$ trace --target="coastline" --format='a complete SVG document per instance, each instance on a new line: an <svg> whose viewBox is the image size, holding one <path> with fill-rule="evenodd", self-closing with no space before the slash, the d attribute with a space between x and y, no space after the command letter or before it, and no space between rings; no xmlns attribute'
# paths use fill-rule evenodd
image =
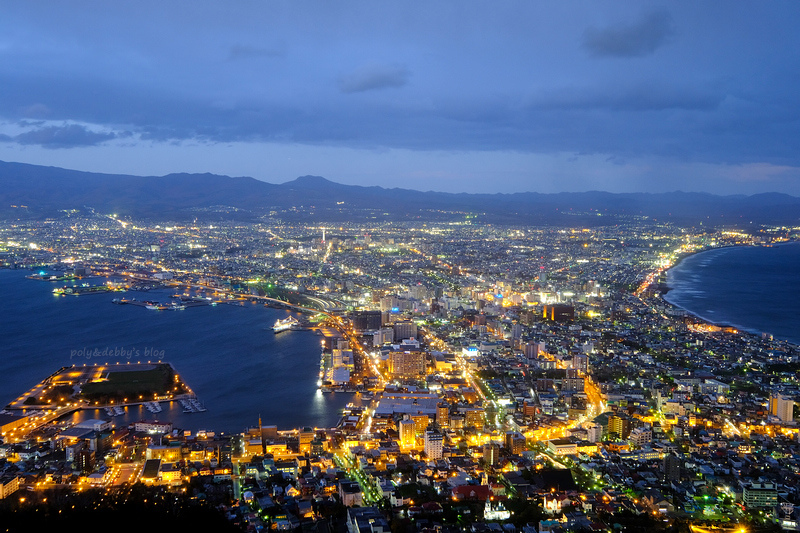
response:
<svg viewBox="0 0 800 533"><path fill-rule="evenodd" d="M683 263L688 258L719 250L735 248L766 248L777 247L787 245L795 245L800 246L800 241L792 241L771 244L732 245L713 247L681 255L671 267L663 272L668 276L664 284L667 289L661 293L661 299L673 308L679 309L699 322L712 326L723 328L732 328L744 333L758 337L765 334L772 336L771 332L755 327L747 327L741 324L737 324L733 321L713 319L703 315L699 312L689 309L683 305L667 299L667 294L674 293L676 287L669 281L669 272ZM792 341L781 336L775 340L787 343L794 346L800 346L800 342Z"/></svg>
<svg viewBox="0 0 800 533"><path fill-rule="evenodd" d="M173 411L175 424L186 429L214 428L218 431L236 432L256 422L260 413L265 422L282 429L302 426L333 427L341 416L341 411L352 398L349 394L317 395L321 337L310 331L287 332L276 336L271 328L276 319L286 316L290 311L255 305L245 307L224 305L199 307L191 313L158 313L111 304L111 295L92 298L54 298L49 285L24 278L28 269L2 269L0 273L0 288L15 304L14 312L9 314L0 370L11 379L0 390L8 403L56 369L76 363L107 362L124 364L128 358L70 358L72 349L137 349L143 356L129 359L147 361L146 350L156 352L180 370L180 376L209 409L204 413L184 414L177 404ZM150 297L167 299L173 291L167 289L145 293ZM162 404L165 415L168 410L167 404ZM147 417L149 413L143 410L139 413ZM32 354L26 358L15 354ZM134 405L129 411L138 411Z"/></svg>

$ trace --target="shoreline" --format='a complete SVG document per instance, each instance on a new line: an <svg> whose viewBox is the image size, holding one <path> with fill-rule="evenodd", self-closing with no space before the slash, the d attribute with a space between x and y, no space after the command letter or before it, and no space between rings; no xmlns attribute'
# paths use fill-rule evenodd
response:
<svg viewBox="0 0 800 533"><path fill-rule="evenodd" d="M772 244L732 245L723 246L708 248L702 250L681 255L671 267L664 271L667 276L667 280L665 284L667 291L661 293L661 299L673 308L681 310L696 320L711 326L723 328L732 328L742 333L759 337L765 334L772 336L774 335L767 331L760 331L754 328L750 328L727 321L721 321L708 318L695 311L689 309L667 299L666 295L674 291L675 287L670 285L668 272L672 270L680 265L684 260L694 256L698 256L713 251L734 248L767 248L788 245L800 245L800 241L791 241ZM795 342L785 338L773 339L795 346L800 346L800 342Z"/></svg>

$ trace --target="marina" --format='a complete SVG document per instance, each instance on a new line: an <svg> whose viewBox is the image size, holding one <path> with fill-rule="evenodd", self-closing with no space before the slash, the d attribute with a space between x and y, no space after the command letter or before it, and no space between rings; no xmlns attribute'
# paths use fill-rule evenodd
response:
<svg viewBox="0 0 800 533"><path fill-rule="evenodd" d="M339 419L341 410L351 398L351 394L322 394L318 387L321 337L309 331L298 331L276 335L267 330L278 320L289 316L288 311L234 301L221 306L222 299L209 290L148 287L147 292L129 289L125 294L102 293L92 298L53 298L52 285L25 279L32 272L23 270L0 270L0 291L21 304L7 319L4 349L9 353L36 353L36 365L22 357L5 357L0 360L0 371L8 378L3 401L15 403L28 386L43 380L42 369L56 369L74 364L106 364L116 366L167 359L180 370L180 380L191 385L192 393L199 397L207 411L185 413L179 401L158 400L163 410L157 417L185 429L214 428L220 431L238 431L246 427L261 414L264 420L281 428L302 426L333 427ZM184 305L201 307L190 312L153 313L140 304L110 304L112 299L160 302L176 301L175 294L194 300ZM133 404L121 398L114 405L124 404L124 414L113 417L120 424L153 417L137 397ZM106 402L95 407L78 409L71 416L71 421L108 417L104 409ZM41 336L36 328L42 323L49 324L49 336ZM67 343L52 344L54 338L69 339ZM19 405L18 409L34 410L38 407ZM241 390L248 390L247 398L243 397ZM30 394L20 397L23 403Z"/></svg>
<svg viewBox="0 0 800 533"><path fill-rule="evenodd" d="M203 404L196 399L193 398L189 399L183 399L179 400L180 403L184 410L183 412L188 414L191 413L198 413L207 411Z"/></svg>

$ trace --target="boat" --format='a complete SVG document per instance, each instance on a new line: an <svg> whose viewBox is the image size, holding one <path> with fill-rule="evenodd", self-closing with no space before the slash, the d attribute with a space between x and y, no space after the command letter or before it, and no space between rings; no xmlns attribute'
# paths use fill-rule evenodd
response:
<svg viewBox="0 0 800 533"><path fill-rule="evenodd" d="M278 333L291 329L299 325L300 321L294 317L291 316L284 319L280 319L276 321L273 327L273 332Z"/></svg>

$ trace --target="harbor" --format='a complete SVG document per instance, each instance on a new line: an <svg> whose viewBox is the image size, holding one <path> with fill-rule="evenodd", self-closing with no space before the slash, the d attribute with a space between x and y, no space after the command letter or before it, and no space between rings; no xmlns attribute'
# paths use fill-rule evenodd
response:
<svg viewBox="0 0 800 533"><path fill-rule="evenodd" d="M114 416L115 423L125 424L144 419L170 420L178 427L195 430L206 427L228 432L242 430L261 414L266 421L284 429L303 425L332 428L339 420L341 410L351 398L350 394L322 394L318 387L321 337L317 332L292 330L276 335L271 330L276 321L295 313L223 297L210 288L178 289L145 282L148 290L101 294L91 298L53 298L53 285L25 279L32 271L0 270L0 290L22 302L16 313L9 317L7 327L10 333L4 340L7 353L37 353L37 366L22 357L7 357L0 360L0 369L8 378L3 403L12 402L25 391L24 387L43 380L42 368L55 370L64 366L103 363L122 366L129 363L168 360L180 371L180 377L208 410L186 414L180 402L147 398L141 401L159 401L162 413L152 414L143 405L126 403L123 415ZM113 298L164 303L175 300L175 294L195 298L191 312L154 312L141 305L110 305ZM75 411L69 419L109 418L101 405ZM49 337L44 339L34 328L43 322L49 324ZM69 339L54 346L54 338ZM245 389L250 391L245 398L240 392Z"/></svg>

